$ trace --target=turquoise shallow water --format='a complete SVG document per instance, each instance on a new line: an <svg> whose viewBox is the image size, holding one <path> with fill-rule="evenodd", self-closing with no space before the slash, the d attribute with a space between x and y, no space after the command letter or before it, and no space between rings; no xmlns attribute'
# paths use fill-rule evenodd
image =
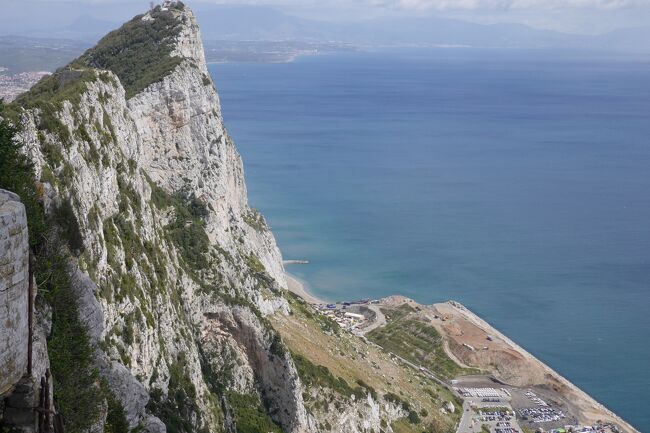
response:
<svg viewBox="0 0 650 433"><path fill-rule="evenodd" d="M266 215L286 259L309 259L311 265L290 267L290 271L308 282L316 294L334 300L402 293L424 303L453 299L460 301L643 431L650 431L650 242L650 62L542 52L451 50L402 50L302 58L290 64L237 64L210 66L220 94L226 123L243 156L251 203Z"/></svg>

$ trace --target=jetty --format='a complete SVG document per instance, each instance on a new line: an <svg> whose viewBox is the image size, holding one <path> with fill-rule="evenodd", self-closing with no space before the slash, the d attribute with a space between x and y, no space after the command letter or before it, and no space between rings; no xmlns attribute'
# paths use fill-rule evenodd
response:
<svg viewBox="0 0 650 433"><path fill-rule="evenodd" d="M285 265L291 265L300 264L302 265L311 263L307 260L284 260L283 263Z"/></svg>

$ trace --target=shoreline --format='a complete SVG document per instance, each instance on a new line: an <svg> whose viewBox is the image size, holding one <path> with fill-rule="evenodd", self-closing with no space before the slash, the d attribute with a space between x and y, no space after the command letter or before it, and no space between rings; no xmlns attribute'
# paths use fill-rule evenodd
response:
<svg viewBox="0 0 650 433"><path fill-rule="evenodd" d="M542 385L561 385L556 391L566 399L571 400L578 410L583 421L594 422L598 419L604 419L618 425L624 433L639 433L633 426L579 387L558 373L551 367L540 360L463 305L456 302L451 301L443 303L436 303L429 305L422 305L414 303L425 310L430 310L450 309L476 327L500 340L526 360L525 362L533 371L541 372L545 379L538 383L532 383L513 385L519 387ZM314 295L309 289L308 283L293 275L285 270L285 275L287 282L288 290L298 296L306 302L313 305L324 304L328 302ZM443 349L447 355L459 365L466 365L454 352L449 345L449 334L439 326L433 326L441 333L445 342ZM498 378L499 374L495 372L491 372ZM532 376L532 382L537 382ZM388 299L383 297L382 301Z"/></svg>
<svg viewBox="0 0 650 433"><path fill-rule="evenodd" d="M433 308L439 309L444 306L452 309L478 328L502 341L513 350L522 356L531 365L532 369L541 371L546 380L538 383L521 384L517 387L541 385L549 385L554 389L556 384L561 386L555 391L574 404L579 411L583 422L593 423L599 420L605 420L617 424L624 432L639 433L636 428L596 399L522 347L489 323L463 305L455 301L449 301L445 303L432 304ZM493 372L497 379L501 379ZM450 349L447 345L446 349Z"/></svg>
<svg viewBox="0 0 650 433"><path fill-rule="evenodd" d="M313 305L323 304L327 304L328 302L314 295L309 289L308 283L302 280L296 276L285 270L284 274L287 281L287 288L289 291L303 299L304 301L309 303Z"/></svg>

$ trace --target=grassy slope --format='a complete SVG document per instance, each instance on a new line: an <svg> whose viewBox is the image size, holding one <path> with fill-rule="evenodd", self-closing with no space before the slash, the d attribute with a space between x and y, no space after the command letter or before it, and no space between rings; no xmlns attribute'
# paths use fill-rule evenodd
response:
<svg viewBox="0 0 650 433"><path fill-rule="evenodd" d="M141 15L137 16L118 29L113 31L100 40L95 47L88 50L78 59L71 63L71 68L88 67L111 70L118 76L124 87L128 98L133 96L151 84L159 80L170 73L183 59L171 56L174 46L174 38L179 34L180 22L173 11L163 11L159 8L152 11L151 16L155 19L143 21ZM180 4L179 9L184 8Z"/></svg>
<svg viewBox="0 0 650 433"><path fill-rule="evenodd" d="M342 379L353 386L361 382L381 396L391 393L398 395L401 400L407 402L411 409L419 413L424 409L426 414L420 423L415 425L405 421L399 421L400 431L423 432L433 423L441 428L436 431L453 431L457 420L457 415L442 415L439 409L445 401L456 401L450 392L419 373L395 360L386 352L349 333L331 328L331 324L319 315L309 306L301 303L289 293L288 297L292 306L293 315L287 316L279 314L272 317L272 323L292 352L305 358L315 365L325 367L333 377Z"/></svg>
<svg viewBox="0 0 650 433"><path fill-rule="evenodd" d="M476 373L476 371L463 368L459 366L451 359L447 355L444 350L442 337L430 324L420 319L413 309L407 311L408 305L396 308L384 308L382 312L391 318L387 324L368 333L367 338L389 351L398 355L418 365L423 365L443 379L449 379L459 375Z"/></svg>

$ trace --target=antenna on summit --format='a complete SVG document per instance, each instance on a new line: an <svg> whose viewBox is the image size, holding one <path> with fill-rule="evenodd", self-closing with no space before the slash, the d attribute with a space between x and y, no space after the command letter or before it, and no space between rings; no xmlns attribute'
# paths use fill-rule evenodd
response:
<svg viewBox="0 0 650 433"><path fill-rule="evenodd" d="M154 1L151 1L149 2L150 10L153 10L155 6L155 5Z"/></svg>

